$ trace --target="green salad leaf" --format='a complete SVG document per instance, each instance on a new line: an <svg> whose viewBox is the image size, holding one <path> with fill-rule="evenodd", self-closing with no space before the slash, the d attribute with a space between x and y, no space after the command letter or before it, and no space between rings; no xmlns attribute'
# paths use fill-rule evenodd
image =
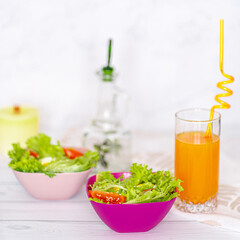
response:
<svg viewBox="0 0 240 240"><path fill-rule="evenodd" d="M95 198L89 198L89 200L94 201L99 203L108 204L110 203L105 203L103 200Z"/></svg>
<svg viewBox="0 0 240 240"><path fill-rule="evenodd" d="M87 170L92 167L96 166L97 160L98 162L99 157L98 153L89 151L85 153L84 156L73 159L75 160L67 159L57 159L53 161L50 162L45 168L46 171L49 172L55 173L72 172L79 172Z"/></svg>
<svg viewBox="0 0 240 240"><path fill-rule="evenodd" d="M43 171L43 166L38 160L31 156L30 155L29 151L25 151L27 150L21 148L20 145L21 144L13 144L13 150L9 151L9 157L12 159L10 163L9 162L9 167L17 171L34 173Z"/></svg>
<svg viewBox="0 0 240 240"><path fill-rule="evenodd" d="M131 173L131 177L124 179L122 175L120 178L116 178L109 172L102 172L97 174L96 182L92 186L92 191L111 192L117 193L122 195L126 197L126 201L125 204L148 203L153 202L159 202L168 201L178 196L179 192L183 191L181 184L182 181L174 178L172 174L168 171L162 171L152 172L152 169L145 165L134 163L131 167L130 171ZM90 200L98 202L102 202L102 200L96 198L92 199L92 197Z"/></svg>
<svg viewBox="0 0 240 240"><path fill-rule="evenodd" d="M9 167L16 171L32 173L43 173L51 177L55 177L56 173L73 172L79 172L84 171L96 166L99 156L97 152L93 152L89 151L82 156L74 159L70 159L65 155L64 151L59 142L56 144L52 144L50 137L42 133L30 138L26 141L27 149L22 148L19 143L13 144L13 148L8 154L11 160L9 164ZM35 155L31 155L30 151L34 151ZM46 159L50 160L46 163Z"/></svg>
<svg viewBox="0 0 240 240"><path fill-rule="evenodd" d="M39 154L39 158L51 157L57 159L61 159L66 156L65 155L63 150L61 146L59 140L56 145L52 144L51 142L51 138L48 136L42 133L39 133L37 136L29 138L26 143L28 149L30 149L38 153Z"/></svg>
<svg viewBox="0 0 240 240"><path fill-rule="evenodd" d="M123 177L117 178L117 179L108 171L104 172L101 172L97 174L97 181L93 184L92 189L93 190L103 191L108 192L115 192L117 193L128 190L124 187L122 180L123 180Z"/></svg>
<svg viewBox="0 0 240 240"><path fill-rule="evenodd" d="M10 162L14 163L20 161L22 157L29 157L30 153L24 149L22 148L21 147L19 143L14 143L13 145L12 143L13 149L8 152L8 154L10 158L11 159L13 160Z"/></svg>

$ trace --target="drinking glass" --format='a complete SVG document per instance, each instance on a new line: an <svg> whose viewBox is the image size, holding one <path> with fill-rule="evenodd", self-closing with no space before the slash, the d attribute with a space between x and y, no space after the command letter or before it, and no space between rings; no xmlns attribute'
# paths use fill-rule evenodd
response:
<svg viewBox="0 0 240 240"><path fill-rule="evenodd" d="M198 213L209 213L213 212L217 205L217 199L219 176L219 153L220 137L221 115L215 111L213 120L209 122L210 110L204 109L187 109L177 112L175 115L175 177L181 179L184 191L180 193L180 197L177 199L176 204L177 209L185 212ZM207 136L206 130L210 123L211 131Z"/></svg>

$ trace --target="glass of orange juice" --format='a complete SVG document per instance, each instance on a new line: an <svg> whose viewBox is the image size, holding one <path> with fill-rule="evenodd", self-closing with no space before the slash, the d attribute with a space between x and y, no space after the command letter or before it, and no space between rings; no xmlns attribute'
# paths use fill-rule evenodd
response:
<svg viewBox="0 0 240 240"><path fill-rule="evenodd" d="M180 195L176 202L176 206L180 211L195 213L209 213L213 212L217 205L217 199L219 175L219 155L220 133L220 129L221 115L215 111L213 120L209 122L210 110L204 109L187 109L177 112L175 115L176 120L175 131L175 177L180 179L183 181L182 185L184 190ZM206 130L210 123L211 127L211 133L207 135Z"/></svg>

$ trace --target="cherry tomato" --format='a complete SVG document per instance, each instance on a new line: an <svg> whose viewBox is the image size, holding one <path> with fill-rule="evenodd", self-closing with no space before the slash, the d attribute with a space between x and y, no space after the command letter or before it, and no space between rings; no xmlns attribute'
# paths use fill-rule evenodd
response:
<svg viewBox="0 0 240 240"><path fill-rule="evenodd" d="M110 192L105 192L96 190L94 191L89 190L89 194L92 198L96 198L102 200L103 200L103 202L107 203L116 204L125 203L126 201L126 197L122 195L116 193Z"/></svg>
<svg viewBox="0 0 240 240"><path fill-rule="evenodd" d="M80 152L74 149L70 148L63 148L64 152L66 156L67 157L71 159L74 159L78 157L82 156L84 155Z"/></svg>
<svg viewBox="0 0 240 240"><path fill-rule="evenodd" d="M30 156L34 156L32 157L37 158L39 157L39 154L29 149L28 152L29 150Z"/></svg>

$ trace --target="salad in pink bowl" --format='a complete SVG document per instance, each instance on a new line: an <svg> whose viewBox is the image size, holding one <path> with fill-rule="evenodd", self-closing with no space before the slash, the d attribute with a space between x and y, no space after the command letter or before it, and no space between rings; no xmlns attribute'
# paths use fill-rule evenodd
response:
<svg viewBox="0 0 240 240"><path fill-rule="evenodd" d="M131 168L130 172L121 172L117 173L101 172L89 178L87 185L87 194L92 205L98 215L106 225L115 231L120 232L142 232L150 230L158 224L166 215L171 208L176 198L183 189L181 186L181 180L175 179L169 171L162 171L152 172L152 169L148 169L148 166L134 163Z"/></svg>
<svg viewBox="0 0 240 240"><path fill-rule="evenodd" d="M9 151L9 156L11 160L8 166L13 169L14 174L25 189L28 192L37 199L54 200L68 199L73 196L78 192L91 171L92 167L96 166L99 157L97 152L92 152L82 148L65 148L61 146L59 140L56 145L52 143L50 137L42 133L30 138L26 141L26 148L22 148L19 143L13 144L13 149Z"/></svg>
<svg viewBox="0 0 240 240"><path fill-rule="evenodd" d="M72 148L63 148L58 140L57 144L51 144L51 138L43 133L41 133L36 136L29 138L26 142L27 149L21 147L19 143L13 144L13 148L8 154L11 160L9 167L16 171L28 173L43 173L51 178L55 176L57 172L58 173L62 173L79 172L85 171L95 166L97 162L99 157L97 152L88 151L84 153Z"/></svg>

